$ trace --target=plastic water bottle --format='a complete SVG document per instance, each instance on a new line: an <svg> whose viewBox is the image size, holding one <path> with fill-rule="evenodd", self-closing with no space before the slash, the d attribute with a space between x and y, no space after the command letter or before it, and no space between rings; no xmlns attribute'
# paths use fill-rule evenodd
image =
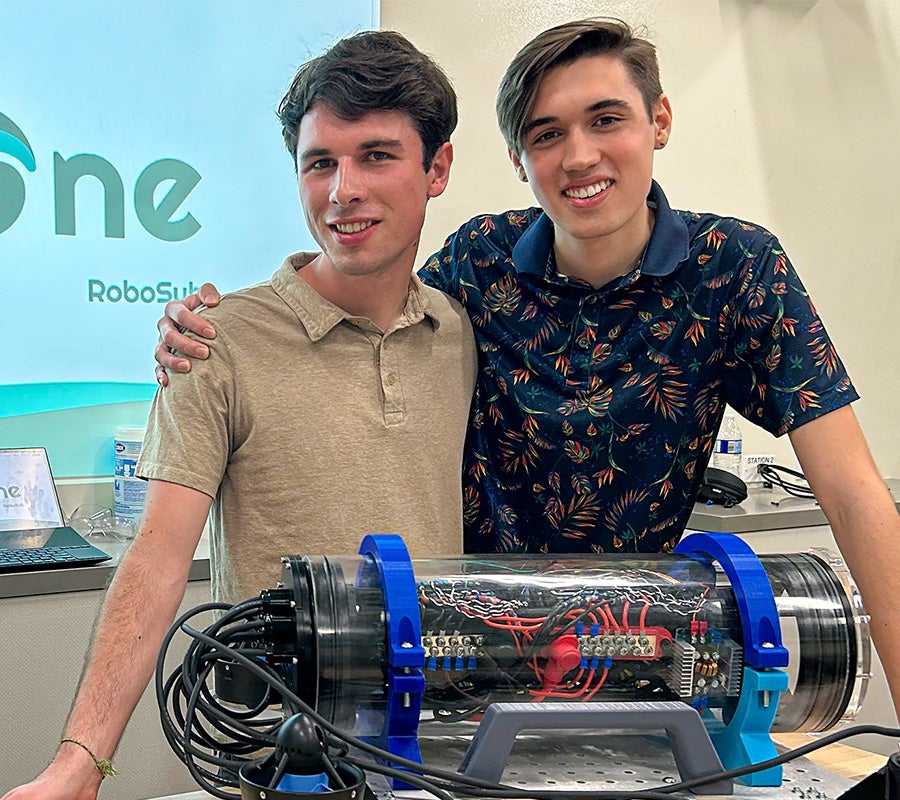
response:
<svg viewBox="0 0 900 800"><path fill-rule="evenodd" d="M116 428L114 440L114 502L116 519L123 524L138 525L143 511L147 485L145 481L136 476L136 466L142 447L145 429L141 427L129 426L121 426Z"/></svg>
<svg viewBox="0 0 900 800"><path fill-rule="evenodd" d="M712 459L712 466L729 472L740 478L742 474L742 435L734 413L730 410L726 410L716 438Z"/></svg>

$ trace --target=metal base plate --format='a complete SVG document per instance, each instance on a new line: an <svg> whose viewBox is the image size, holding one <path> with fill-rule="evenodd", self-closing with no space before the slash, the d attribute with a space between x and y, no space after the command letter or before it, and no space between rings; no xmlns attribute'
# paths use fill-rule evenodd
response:
<svg viewBox="0 0 900 800"><path fill-rule="evenodd" d="M596 734L581 730L539 735L519 735L501 780L507 785L561 791L613 791L644 790L674 784L681 781L666 736L628 732ZM803 758L784 764L783 782L780 787L749 787L735 782L734 798L796 800L834 800L854 784L848 779L839 777ZM473 726L464 726L458 735L442 733L453 726L435 723L421 725L419 738L423 759L426 763L448 769L457 769L471 740Z"/></svg>

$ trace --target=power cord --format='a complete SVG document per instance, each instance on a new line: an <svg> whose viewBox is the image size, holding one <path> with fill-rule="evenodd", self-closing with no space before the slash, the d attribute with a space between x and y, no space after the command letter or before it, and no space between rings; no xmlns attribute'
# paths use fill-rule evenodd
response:
<svg viewBox="0 0 900 800"><path fill-rule="evenodd" d="M166 636L158 658L155 683L163 730L169 743L201 788L218 798L233 799L236 795L223 791L222 786L236 787L238 782L197 766L195 760L237 771L238 766L258 760L249 756L259 747L272 747L281 720L255 721L248 718L279 694L286 712L306 714L344 748L354 748L395 766L359 761L345 754L344 759L362 769L401 779L428 792L441 800L451 800L451 793L502 800L519 797L528 800L672 800L673 793L775 767L836 742L861 734L876 734L900 739L900 729L871 725L854 726L822 737L764 762L676 783L640 790L612 791L562 791L532 790L486 781L408 760L377 747L342 730L322 716L287 687L279 673L264 661L265 651L246 647L248 632L266 627L266 619L253 616L263 611L261 600L250 600L233 607L213 603L188 611L173 624ZM270 690L258 707L247 714L223 707L213 696L206 683L217 661L239 664L264 682ZM193 639L181 667L163 682L165 654L175 633L180 630ZM223 642L186 624L191 617L209 610L228 610L207 631L222 635ZM232 744L209 735L198 720L198 714L222 734L232 737ZM229 624L239 631L238 641L230 641ZM225 757L211 754L226 753Z"/></svg>
<svg viewBox="0 0 900 800"><path fill-rule="evenodd" d="M777 486L790 495L796 497L816 499L803 473L786 467L774 464L758 464L757 469L758 473L763 479L764 488L770 488ZM803 482L800 483L784 478L785 475Z"/></svg>

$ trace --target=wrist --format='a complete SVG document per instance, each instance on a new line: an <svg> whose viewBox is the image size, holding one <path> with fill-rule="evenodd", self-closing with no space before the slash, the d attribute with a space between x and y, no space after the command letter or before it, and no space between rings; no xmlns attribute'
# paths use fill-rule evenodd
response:
<svg viewBox="0 0 900 800"><path fill-rule="evenodd" d="M55 756L46 771L49 775L58 776L65 776L68 785L82 789L98 789L104 777L93 758L82 748L69 741L62 741Z"/></svg>

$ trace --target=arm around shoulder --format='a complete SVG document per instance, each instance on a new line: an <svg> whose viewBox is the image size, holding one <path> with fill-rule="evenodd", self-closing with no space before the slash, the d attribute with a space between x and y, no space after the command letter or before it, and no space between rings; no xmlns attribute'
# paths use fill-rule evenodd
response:
<svg viewBox="0 0 900 800"><path fill-rule="evenodd" d="M852 408L847 406L826 414L803 425L790 433L791 442L806 477L831 526L835 539L864 599L867 612L871 615L871 632L888 677L895 708L900 712L900 628L895 624L900 615L900 592L896 592L896 583L884 577L900 575L900 519L894 501L875 463Z"/></svg>

